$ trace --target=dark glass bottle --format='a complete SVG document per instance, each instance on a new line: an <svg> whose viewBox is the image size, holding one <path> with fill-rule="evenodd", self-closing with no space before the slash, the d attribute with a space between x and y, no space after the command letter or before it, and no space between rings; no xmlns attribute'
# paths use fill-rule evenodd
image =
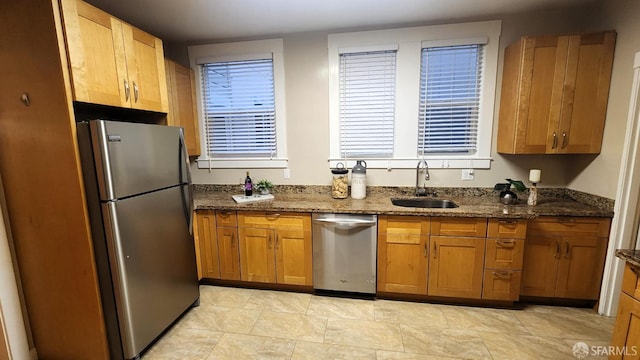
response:
<svg viewBox="0 0 640 360"><path fill-rule="evenodd" d="M252 196L253 191L252 190L253 186L252 185L252 180L249 175L249 172L247 171L244 185L245 191L245 196Z"/></svg>

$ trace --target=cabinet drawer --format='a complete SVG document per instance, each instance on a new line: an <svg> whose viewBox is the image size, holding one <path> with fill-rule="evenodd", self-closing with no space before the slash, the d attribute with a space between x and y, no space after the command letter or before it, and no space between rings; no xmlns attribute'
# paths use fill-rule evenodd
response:
<svg viewBox="0 0 640 360"><path fill-rule="evenodd" d="M235 211L230 211L218 210L220 211L216 211L216 223L217 227L236 227L237 225L237 216Z"/></svg>
<svg viewBox="0 0 640 360"><path fill-rule="evenodd" d="M307 213L292 213L262 212L248 212L241 211L237 213L238 227L272 228L298 229L311 231L311 215Z"/></svg>
<svg viewBox="0 0 640 360"><path fill-rule="evenodd" d="M487 237L495 238L523 239L526 237L527 225L527 219L495 219L493 218L488 220Z"/></svg>
<svg viewBox="0 0 640 360"><path fill-rule="evenodd" d="M378 237L386 236L386 241L392 243L396 243L400 244L404 243L409 244L416 244L421 242L421 237L426 237L428 239L430 224L428 217L406 216L385 216L383 215L378 217Z"/></svg>
<svg viewBox="0 0 640 360"><path fill-rule="evenodd" d="M487 228L487 218L457 218L453 217L449 218L445 217L435 217L431 219L431 235L451 236L472 237L485 237Z"/></svg>
<svg viewBox="0 0 640 360"><path fill-rule="evenodd" d="M527 230L527 234L562 235L571 235L588 236L609 237L609 229L610 219L606 218L588 218L566 217L540 217L529 222Z"/></svg>
<svg viewBox="0 0 640 360"><path fill-rule="evenodd" d="M483 292L482 299L493 300L517 301L519 298L521 279L521 271L490 270L484 270Z"/></svg>
<svg viewBox="0 0 640 360"><path fill-rule="evenodd" d="M637 300L640 300L640 286L639 277L640 269L634 268L628 263L625 266L623 279L622 286L622 291Z"/></svg>
<svg viewBox="0 0 640 360"><path fill-rule="evenodd" d="M520 239L487 239L486 242L485 269L522 270L524 248L524 240Z"/></svg>

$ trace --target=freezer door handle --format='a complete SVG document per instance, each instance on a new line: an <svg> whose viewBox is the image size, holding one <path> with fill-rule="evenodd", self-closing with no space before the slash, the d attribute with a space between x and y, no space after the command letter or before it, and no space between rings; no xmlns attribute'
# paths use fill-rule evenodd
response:
<svg viewBox="0 0 640 360"><path fill-rule="evenodd" d="M193 236L193 218L194 206L192 189L191 184L191 173L190 171L188 154L186 144L184 137L183 129L181 128L179 132L180 147L181 159L179 162L180 166L179 172L180 176L180 180L182 183L183 166L186 173L187 178L188 200L184 198L185 202L186 216L188 223L189 233Z"/></svg>

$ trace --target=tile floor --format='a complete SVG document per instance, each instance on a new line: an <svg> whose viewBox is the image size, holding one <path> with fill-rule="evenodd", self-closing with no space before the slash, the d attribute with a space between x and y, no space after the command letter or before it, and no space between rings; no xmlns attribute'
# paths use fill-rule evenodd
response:
<svg viewBox="0 0 640 360"><path fill-rule="evenodd" d="M234 359L435 359L574 359L572 348L578 341L592 346L608 345L614 324L614 318L603 317L588 309L530 305L521 310L482 308L397 301L348 299L297 293L210 286L201 286L201 306L192 309L143 355L142 360L177 359Z"/></svg>

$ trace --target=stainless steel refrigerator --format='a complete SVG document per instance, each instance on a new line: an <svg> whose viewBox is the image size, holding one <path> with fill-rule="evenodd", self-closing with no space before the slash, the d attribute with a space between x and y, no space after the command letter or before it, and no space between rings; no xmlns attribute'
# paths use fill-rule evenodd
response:
<svg viewBox="0 0 640 360"><path fill-rule="evenodd" d="M94 245L94 249L107 332L112 359L134 359L191 306L199 304L199 294L194 244L192 234L192 212L193 208L188 157L181 128L177 127L99 120L94 120L77 124L79 143Z"/></svg>

